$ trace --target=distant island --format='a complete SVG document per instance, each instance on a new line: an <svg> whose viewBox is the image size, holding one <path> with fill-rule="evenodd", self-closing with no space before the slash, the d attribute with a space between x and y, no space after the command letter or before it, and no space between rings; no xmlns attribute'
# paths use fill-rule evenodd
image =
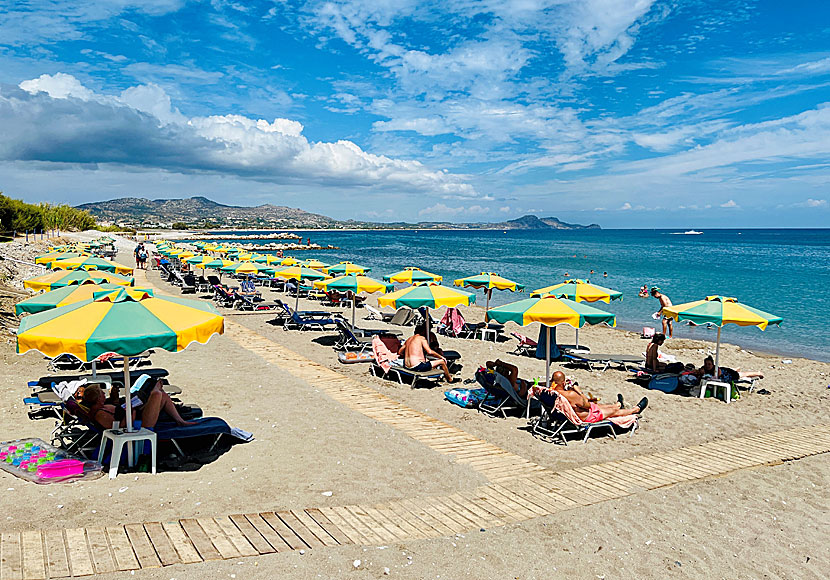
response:
<svg viewBox="0 0 830 580"><path fill-rule="evenodd" d="M128 227L190 229L422 229L466 229L470 230L491 229L514 230L570 230L601 229L597 224L583 225L564 222L554 217L538 217L534 215L526 215L516 219L500 222L455 223L426 221L413 223L405 222L386 223L351 220L340 220L294 208L268 204L256 206L236 206L220 204L205 197L198 196L184 199L151 199L130 197L78 205L78 209L88 211L99 223Z"/></svg>

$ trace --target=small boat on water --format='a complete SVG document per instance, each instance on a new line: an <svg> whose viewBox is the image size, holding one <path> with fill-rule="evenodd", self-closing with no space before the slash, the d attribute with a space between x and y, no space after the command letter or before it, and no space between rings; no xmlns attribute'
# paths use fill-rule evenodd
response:
<svg viewBox="0 0 830 580"><path fill-rule="evenodd" d="M702 231L690 230L683 232L674 232L670 233L673 235L702 235L703 233Z"/></svg>

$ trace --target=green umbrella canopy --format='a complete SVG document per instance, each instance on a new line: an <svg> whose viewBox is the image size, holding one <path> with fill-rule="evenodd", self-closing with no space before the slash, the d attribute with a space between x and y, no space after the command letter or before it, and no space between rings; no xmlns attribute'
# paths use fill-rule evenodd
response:
<svg viewBox="0 0 830 580"><path fill-rule="evenodd" d="M540 296L548 294L561 298L565 298L580 302L591 302L602 301L608 303L612 300L621 300L623 296L622 292L589 283L582 280L569 280L562 283L534 290L530 296Z"/></svg>
<svg viewBox="0 0 830 580"><path fill-rule="evenodd" d="M24 313L32 314L79 302L85 300L91 299L96 292L116 290L123 287L115 284L99 284L88 283L65 286L51 291L40 293L15 304L15 312L18 316ZM147 293L152 296L152 290L141 288L131 288L132 291Z"/></svg>
<svg viewBox="0 0 830 580"><path fill-rule="evenodd" d="M453 307L461 305L469 305L475 302L475 294L461 291L434 283L407 287L379 298L378 303L382 306L397 308L404 306L415 308L425 307L432 308L438 308L442 306Z"/></svg>
<svg viewBox="0 0 830 580"><path fill-rule="evenodd" d="M428 272L416 267L408 267L403 270L383 277L384 280L397 283L408 283L412 284L420 282L439 282L442 280L442 276Z"/></svg>
<svg viewBox="0 0 830 580"><path fill-rule="evenodd" d="M527 325L535 322L539 322L547 326L555 326L559 324L565 324L578 328L586 324L597 324L604 323L614 326L616 321L615 315L587 305L567 299L560 299L548 294L547 296L530 298L511 303L491 309L488 314L489 318L501 323L514 322L520 325Z"/></svg>

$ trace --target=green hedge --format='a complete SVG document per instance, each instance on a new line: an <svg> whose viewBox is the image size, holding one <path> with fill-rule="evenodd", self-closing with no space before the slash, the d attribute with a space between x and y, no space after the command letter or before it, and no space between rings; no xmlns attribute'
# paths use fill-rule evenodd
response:
<svg viewBox="0 0 830 580"><path fill-rule="evenodd" d="M15 231L20 232L37 232L58 229L58 230L79 231L91 229L96 226L96 220L86 211L77 209L67 205L52 205L47 203L29 204L22 201L10 198L0 193L0 230L7 232Z"/></svg>

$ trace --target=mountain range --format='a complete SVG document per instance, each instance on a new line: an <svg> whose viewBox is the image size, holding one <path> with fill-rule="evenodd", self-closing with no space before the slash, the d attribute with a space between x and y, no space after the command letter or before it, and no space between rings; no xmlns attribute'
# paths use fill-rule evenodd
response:
<svg viewBox="0 0 830 580"><path fill-rule="evenodd" d="M414 223L402 222L387 223L347 220L343 221L295 208L268 204L256 206L236 206L220 204L205 197L198 196L184 199L152 199L129 197L78 205L79 209L87 210L100 222L109 222L125 226L160 227L214 228L260 229L499 229L508 230L589 229L600 229L598 224L583 225L564 222L554 217L541 218L534 215L526 215L516 219L494 223L484 222L468 223L434 222L427 221Z"/></svg>

